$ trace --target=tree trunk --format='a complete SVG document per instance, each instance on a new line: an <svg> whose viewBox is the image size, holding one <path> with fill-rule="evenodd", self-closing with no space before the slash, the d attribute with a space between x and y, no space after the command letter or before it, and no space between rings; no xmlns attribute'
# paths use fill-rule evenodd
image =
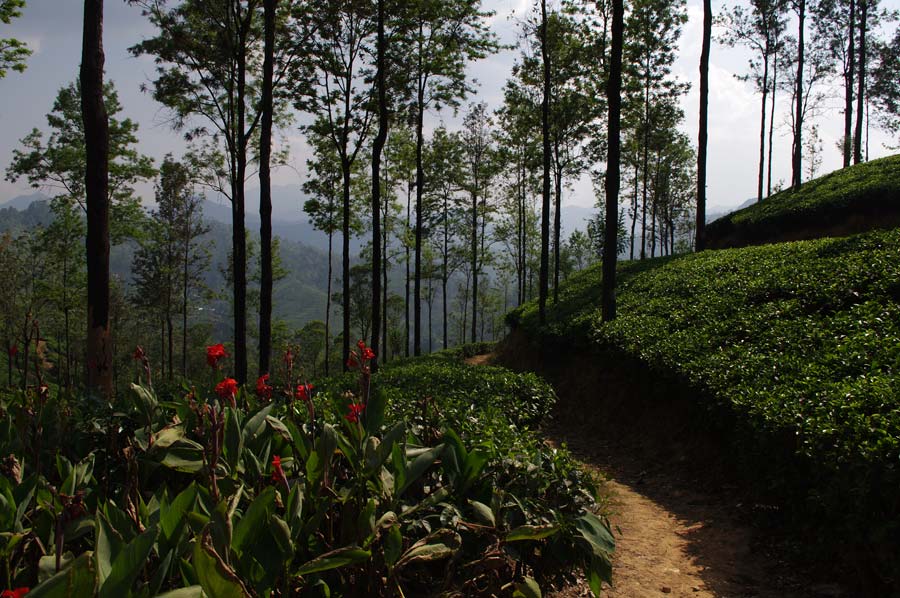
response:
<svg viewBox="0 0 900 598"><path fill-rule="evenodd" d="M406 233L404 243L405 247L406 257L405 263L406 267L405 290L405 330L404 353L406 357L410 357L410 290L411 274L410 270L411 258L408 237L411 221L411 199L412 185L407 183Z"/></svg>
<svg viewBox="0 0 900 598"><path fill-rule="evenodd" d="M448 348L448 300L447 295L448 273L449 243L449 201L446 193L444 194L443 203L443 220L444 228L443 233L442 278L442 307L443 349Z"/></svg>
<svg viewBox="0 0 900 598"><path fill-rule="evenodd" d="M181 365L182 369L182 376L187 379L187 343L188 317L189 271L190 239L191 224L190 217L193 214L189 214L187 222L185 222L185 235L183 251L183 267L182 310L182 361Z"/></svg>
<svg viewBox="0 0 900 598"><path fill-rule="evenodd" d="M859 66L857 82L857 106L853 152L853 161L855 165L862 161L862 151L863 123L867 59L866 57L867 47L866 36L868 24L868 0L859 0L859 7L860 13L858 27L859 25Z"/></svg>
<svg viewBox="0 0 900 598"><path fill-rule="evenodd" d="M562 183L562 169L559 165L559 153L557 148L556 154L557 158L557 167L555 173L555 198L554 221L554 280L553 301L555 305L558 301L559 293L560 260L561 250L560 244L561 238L561 205Z"/></svg>
<svg viewBox="0 0 900 598"><path fill-rule="evenodd" d="M262 376L271 370L273 286L272 225L272 203L270 167L272 140L274 56L276 5L278 0L264 0L264 57L261 108L260 157L259 171L260 187L260 204L259 209L261 222L260 231L261 242L260 263L261 278L260 283L258 376Z"/></svg>
<svg viewBox="0 0 900 598"><path fill-rule="evenodd" d="M792 187L798 190L802 181L802 157L803 99L803 75L805 44L804 40L805 30L805 20L806 0L798 0L798 50L797 71L795 95L795 108L793 150L792 161Z"/></svg>
<svg viewBox="0 0 900 598"><path fill-rule="evenodd" d="M381 363L387 362L388 357L388 320L387 311L388 289L388 229L389 202L387 199L383 204L382 243L382 299L381 303L382 323L382 352ZM389 180L386 188L391 189L391 183Z"/></svg>
<svg viewBox="0 0 900 598"><path fill-rule="evenodd" d="M422 220L424 215L422 211L422 199L424 188L423 150L424 138L423 129L424 107L424 85L421 74L421 53L419 59L419 77L417 95L416 133L416 192L415 215L415 254L414 277L413 310L414 314L413 323L413 354L418 357L421 353L421 326L422 322L421 303L421 265L422 243ZM420 39L422 34L420 25Z"/></svg>
<svg viewBox="0 0 900 598"><path fill-rule="evenodd" d="M631 218L630 255L630 260L634 261L635 251L636 224L637 222L637 207L639 187L639 165L635 161L634 176L634 188L632 201Z"/></svg>
<svg viewBox="0 0 900 598"><path fill-rule="evenodd" d="M772 66L773 70L771 99L769 120L768 143L767 178L767 189L766 198L772 195L772 170L774 125L776 101L778 67L777 38L776 39L776 50L773 57Z"/></svg>
<svg viewBox="0 0 900 598"><path fill-rule="evenodd" d="M343 180L342 189L342 230L343 234L342 241L342 364L343 371L349 371L348 363L350 355L350 248L351 171L349 161L344 157L342 161L342 176Z"/></svg>
<svg viewBox="0 0 900 598"><path fill-rule="evenodd" d="M472 294L471 342L476 342L477 323L477 303L478 281L478 229L477 206L477 192L473 190L472 194L472 226L471 249ZM473 173L475 180L475 185L474 189L477 189L477 173Z"/></svg>
<svg viewBox="0 0 900 598"><path fill-rule="evenodd" d="M705 249L706 194L708 123L709 67L711 37L712 15L711 0L704 0L703 36L700 62L699 119L697 166L697 195L695 251L701 251Z"/></svg>
<svg viewBox="0 0 900 598"><path fill-rule="evenodd" d="M616 316L616 300L615 287L617 252L618 210L618 198L620 182L620 159L621 143L620 136L623 32L624 5L622 0L612 0L613 16L609 77L606 88L608 107L607 132L608 143L607 168L605 179L606 207L605 220L604 251L602 260L601 307L603 321L612 321Z"/></svg>
<svg viewBox="0 0 900 598"><path fill-rule="evenodd" d="M324 370L326 378L329 374L331 341L330 336L330 324L332 293L333 263L333 230L329 230L328 237L328 265L327 282L326 305L325 323Z"/></svg>
<svg viewBox="0 0 900 598"><path fill-rule="evenodd" d="M849 15L847 61L844 77L845 92L844 123L843 164L845 168L850 165L853 148L853 91L855 72L855 24L856 20L855 15L856 7L855 0L849 0Z"/></svg>
<svg viewBox="0 0 900 598"><path fill-rule="evenodd" d="M767 39L763 54L763 78L762 82L763 88L761 105L760 130L759 164L758 169L758 181L757 202L761 201L763 197L763 190L765 167L765 153L766 123L766 114L768 91L769 87L768 82L769 56L769 43Z"/></svg>
<svg viewBox="0 0 900 598"><path fill-rule="evenodd" d="M543 67L542 127L543 157L541 244L541 255L539 289L539 319L542 324L546 321L546 304L548 296L549 274L549 230L551 194L550 169L551 154L550 139L549 107L550 101L550 67L548 41L548 28L546 0L541 0L541 48Z"/></svg>
<svg viewBox="0 0 900 598"><path fill-rule="evenodd" d="M109 153L108 120L103 93L103 72L105 60L103 46L103 0L85 0L82 54L80 74L86 159L85 186L87 221L86 252L88 296L87 301L87 388L89 393L96 393L107 399L112 398L112 354L110 320L109 228L108 159Z"/></svg>
<svg viewBox="0 0 900 598"><path fill-rule="evenodd" d="M380 357L380 344L382 309L382 281L380 277L382 256L381 245L381 159L388 132L388 110L385 79L386 63L385 18L384 0L377 0L377 65L376 80L378 104L378 131L373 143L372 156L372 263L371 273L372 291L372 309L371 318L372 322L371 345L373 352ZM373 365L373 371L377 370L378 357Z"/></svg>

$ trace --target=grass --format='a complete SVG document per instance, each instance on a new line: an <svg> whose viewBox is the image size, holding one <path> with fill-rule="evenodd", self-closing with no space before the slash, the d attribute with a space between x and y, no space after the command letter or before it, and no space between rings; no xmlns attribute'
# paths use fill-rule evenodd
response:
<svg viewBox="0 0 900 598"><path fill-rule="evenodd" d="M709 224L707 230L709 247L716 248L748 245L803 238L813 238L886 227L900 220L900 154L844 168L805 183L797 190L785 190L746 208L723 217Z"/></svg>

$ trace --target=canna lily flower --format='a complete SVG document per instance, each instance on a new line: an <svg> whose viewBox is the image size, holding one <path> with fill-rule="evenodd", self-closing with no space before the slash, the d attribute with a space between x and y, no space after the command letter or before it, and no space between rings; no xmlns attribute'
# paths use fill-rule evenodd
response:
<svg viewBox="0 0 900 598"><path fill-rule="evenodd" d="M352 423L358 423L360 416L363 412L365 408L365 405L361 403L351 403L349 406L349 412L344 416L348 421Z"/></svg>
<svg viewBox="0 0 900 598"><path fill-rule="evenodd" d="M278 455L274 455L272 459L272 466L273 470L272 475L272 481L276 483L282 483L289 492L290 489L289 484L285 473L281 464L281 457Z"/></svg>
<svg viewBox="0 0 900 598"><path fill-rule="evenodd" d="M308 384L302 384L297 386L296 391L294 397L304 402L307 402L311 400L311 392L314 387L314 385L306 383Z"/></svg>
<svg viewBox="0 0 900 598"><path fill-rule="evenodd" d="M220 343L215 345L209 346L206 348L207 358L207 362L210 367L214 368L218 368L218 363L222 358L229 357L229 354L227 353L223 344Z"/></svg>
<svg viewBox="0 0 900 598"><path fill-rule="evenodd" d="M238 385L236 380L232 378L226 378L215 387L215 391L218 396L223 399L229 399L233 404L233 400L238 390Z"/></svg>
<svg viewBox="0 0 900 598"><path fill-rule="evenodd" d="M365 360L371 360L375 358L375 355L372 349L366 346L363 350L362 358Z"/></svg>
<svg viewBox="0 0 900 598"><path fill-rule="evenodd" d="M259 398L264 399L271 399L274 388L268 384L269 376L268 373L259 377L256 384L256 393Z"/></svg>
<svg viewBox="0 0 900 598"><path fill-rule="evenodd" d="M365 342L361 339L356 343L361 352L362 351L366 348L366 346Z"/></svg>
<svg viewBox="0 0 900 598"><path fill-rule="evenodd" d="M20 587L20 588L4 590L0 595L0 598L21 598L30 592L30 588L26 587Z"/></svg>

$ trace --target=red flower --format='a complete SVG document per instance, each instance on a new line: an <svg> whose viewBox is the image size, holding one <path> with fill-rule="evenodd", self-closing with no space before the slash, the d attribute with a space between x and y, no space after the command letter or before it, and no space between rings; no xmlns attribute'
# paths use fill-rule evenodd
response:
<svg viewBox="0 0 900 598"><path fill-rule="evenodd" d="M273 387L268 384L269 374L265 374L258 378L256 385L256 393L258 397L266 399L271 399L273 391Z"/></svg>
<svg viewBox="0 0 900 598"><path fill-rule="evenodd" d="M359 422L359 418L365 409L365 405L361 403L353 403L349 405L349 412L345 416L346 419L352 423L356 423Z"/></svg>
<svg viewBox="0 0 900 598"><path fill-rule="evenodd" d="M273 481L277 482L278 481L285 476L281 463L281 459L279 455L275 455L272 459L272 466L273 470L272 477Z"/></svg>
<svg viewBox="0 0 900 598"><path fill-rule="evenodd" d="M283 356L283 360L287 368L291 368L293 365L294 355L289 347L285 352Z"/></svg>
<svg viewBox="0 0 900 598"><path fill-rule="evenodd" d="M21 598L30 592L30 588L25 587L22 587L11 590L5 590L0 594L0 598Z"/></svg>
<svg viewBox="0 0 900 598"><path fill-rule="evenodd" d="M314 385L306 383L308 384L302 384L297 386L295 394L295 398L301 400L305 402L311 400L311 392L314 387Z"/></svg>
<svg viewBox="0 0 900 598"><path fill-rule="evenodd" d="M133 354L133 359L137 361L143 361L146 357L144 349L141 345L137 345Z"/></svg>
<svg viewBox="0 0 900 598"><path fill-rule="evenodd" d="M18 354L19 350L16 344L14 344L8 347L8 354L10 357L14 357Z"/></svg>
<svg viewBox="0 0 900 598"><path fill-rule="evenodd" d="M358 366L358 362L355 358L351 356L347 361L346 364L348 368L354 368Z"/></svg>
<svg viewBox="0 0 900 598"><path fill-rule="evenodd" d="M366 346L365 342L361 339L356 343L361 352L362 351L366 348Z"/></svg>
<svg viewBox="0 0 900 598"><path fill-rule="evenodd" d="M206 349L208 365L213 368L217 368L219 360L229 356L223 344L220 343L215 345L209 346Z"/></svg>
<svg viewBox="0 0 900 598"><path fill-rule="evenodd" d="M363 349L362 359L367 360L371 360L375 358L375 354L371 348L367 347Z"/></svg>
<svg viewBox="0 0 900 598"><path fill-rule="evenodd" d="M215 391L218 396L223 399L233 398L236 394L238 389L238 385L236 380L232 378L226 378L215 387Z"/></svg>

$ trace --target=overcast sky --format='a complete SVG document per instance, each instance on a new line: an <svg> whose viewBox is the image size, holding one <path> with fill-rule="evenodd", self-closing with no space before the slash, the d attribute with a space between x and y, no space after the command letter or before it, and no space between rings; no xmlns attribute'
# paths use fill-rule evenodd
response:
<svg viewBox="0 0 900 598"><path fill-rule="evenodd" d="M79 67L83 3L78 0L28 0L23 17L7 25L0 24L0 37L18 36L34 51L24 74L10 73L0 81L0 166L5 172L18 141L34 127L45 128L45 117L59 88L75 79ZM709 201L711 211L727 210L755 195L759 131L759 98L748 85L733 76L745 72L748 53L713 44L710 72ZM154 32L137 8L130 7L120 0L106 1L105 30L106 76L115 82L126 115L139 123L140 150L159 161L168 151L180 156L185 146L180 136L165 125L165 111L139 88L154 72L150 58L133 59L126 49ZM693 85L682 101L686 117L684 129L693 140L697 137L697 73L701 41L702 7L700 0L688 0L689 20L683 31L675 74ZM506 51L473 65L470 70L481 86L474 99L487 101L492 110L501 104L501 90L518 52ZM840 155L835 146L843 130L839 99L827 101L818 119L824 148L822 173L840 167ZM533 0L485 0L485 6L496 12L491 25L503 43L515 43L518 24L533 4ZM787 105L782 101L776 115L776 137L773 180L790 180L790 146ZM305 144L296 128L281 132L291 142L293 168L281 168L274 176L275 184L299 186L304 176ZM892 140L872 126L870 138L870 158L893 154L883 144L900 145L900 140ZM595 201L589 184L582 180L563 201L588 207ZM24 180L14 184L4 180L0 182L0 202L31 192ZM434 114L430 118L431 127L443 120L452 127L460 121L459 116ZM900 9L900 0L881 0L884 8ZM138 191L149 198L152 188L145 184ZM713 8L717 13L726 3L714 0Z"/></svg>

